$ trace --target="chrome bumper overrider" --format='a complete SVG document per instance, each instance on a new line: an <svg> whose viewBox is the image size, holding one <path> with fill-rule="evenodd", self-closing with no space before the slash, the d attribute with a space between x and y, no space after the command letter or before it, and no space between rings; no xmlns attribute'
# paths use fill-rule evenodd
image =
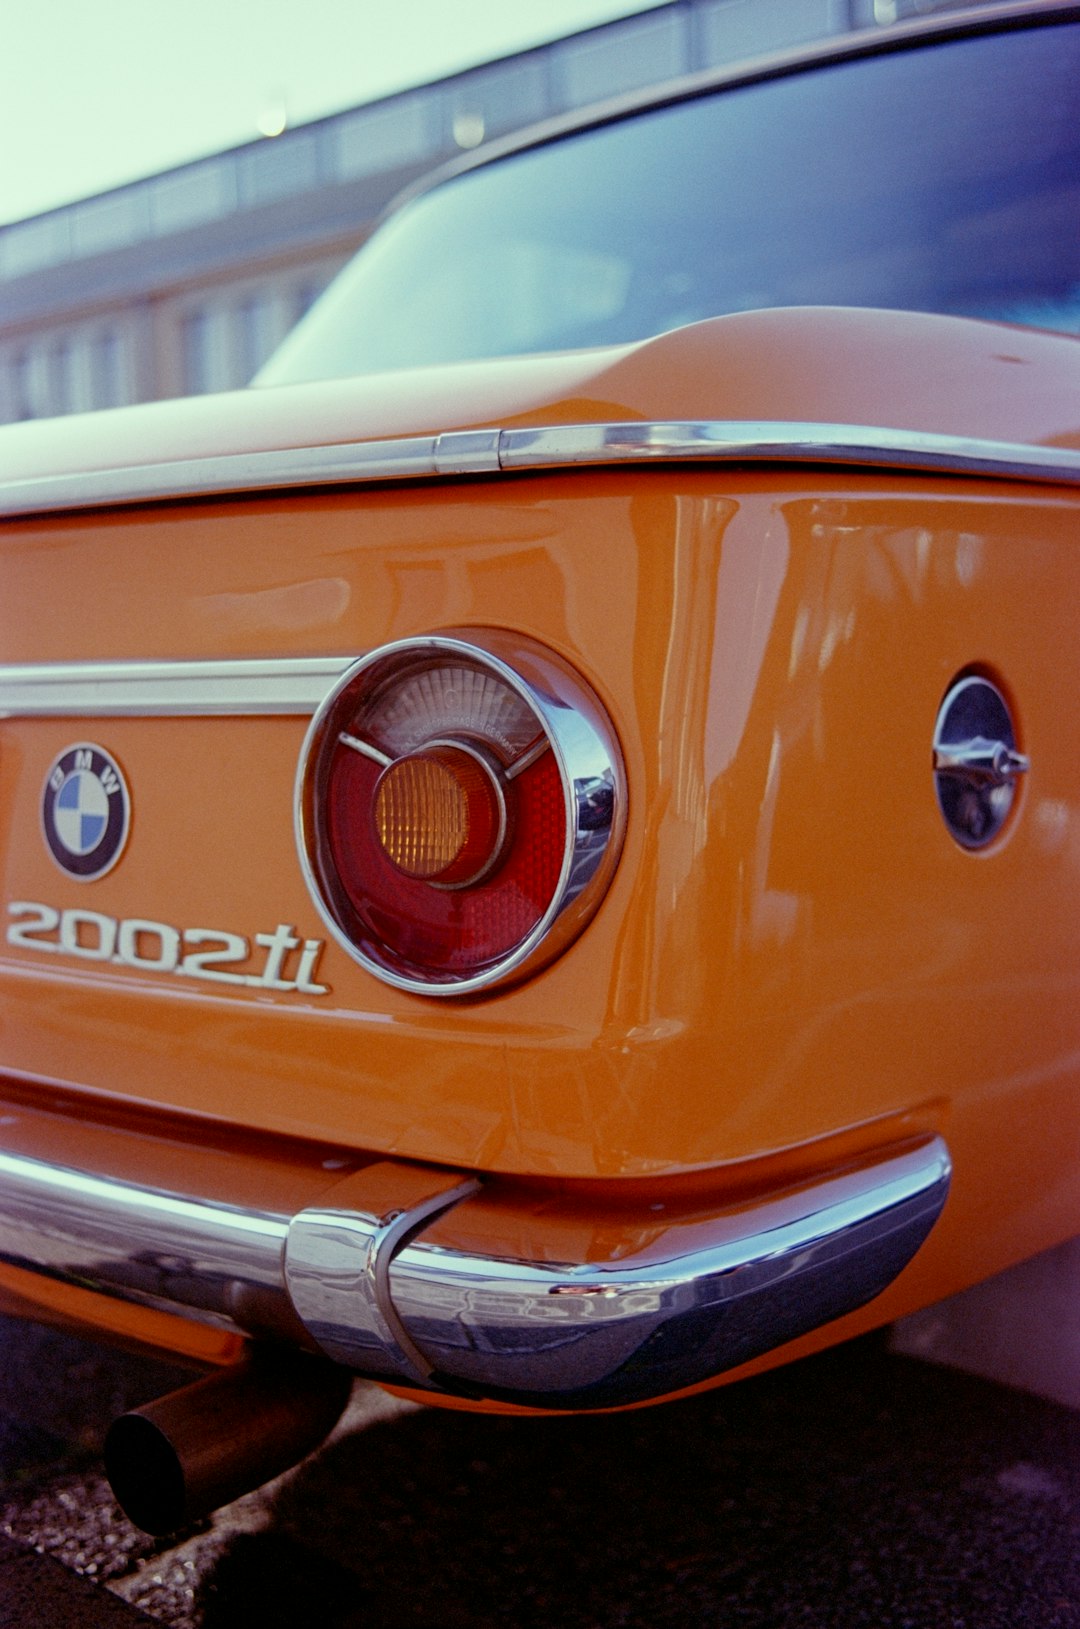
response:
<svg viewBox="0 0 1080 1629"><path fill-rule="evenodd" d="M589 1233L560 1226L557 1197L551 1200L552 1242L524 1259L509 1243L492 1250L482 1241L537 1235L537 1218L471 1177L389 1161L360 1167L298 1210L257 1209L71 1169L19 1152L0 1152L0 1259L80 1286L252 1334L313 1345L359 1373L412 1387L563 1409L613 1406L663 1395L707 1379L860 1306L888 1286L925 1239L946 1200L950 1167L944 1142L934 1137L804 1184L705 1214L698 1208L669 1220L662 1205L646 1205L630 1251L614 1255L598 1244L563 1260L556 1240Z"/></svg>

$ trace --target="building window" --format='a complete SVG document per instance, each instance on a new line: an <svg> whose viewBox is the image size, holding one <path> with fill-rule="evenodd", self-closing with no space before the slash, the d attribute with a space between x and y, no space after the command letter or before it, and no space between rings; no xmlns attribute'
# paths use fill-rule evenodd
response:
<svg viewBox="0 0 1080 1629"><path fill-rule="evenodd" d="M184 393L190 395L205 393L213 389L212 368L211 325L209 312L203 308L197 308L187 313L181 321L181 344Z"/></svg>
<svg viewBox="0 0 1080 1629"><path fill-rule="evenodd" d="M243 300L236 312L236 347L237 383L247 384L269 356L275 345L275 310L273 298L265 292L255 292Z"/></svg>
<svg viewBox="0 0 1080 1629"><path fill-rule="evenodd" d="M120 336L114 328L107 328L98 332L93 339L91 349L91 377L92 403L95 408L105 408L121 405L125 399L122 350Z"/></svg>
<svg viewBox="0 0 1080 1629"><path fill-rule="evenodd" d="M71 413L75 408L74 348L71 336L65 334L55 340L49 354L49 391L51 411L57 414Z"/></svg>
<svg viewBox="0 0 1080 1629"><path fill-rule="evenodd" d="M12 418L16 420L26 420L36 417L33 384L33 367L32 358L28 350L23 349L13 353L10 363L10 373Z"/></svg>

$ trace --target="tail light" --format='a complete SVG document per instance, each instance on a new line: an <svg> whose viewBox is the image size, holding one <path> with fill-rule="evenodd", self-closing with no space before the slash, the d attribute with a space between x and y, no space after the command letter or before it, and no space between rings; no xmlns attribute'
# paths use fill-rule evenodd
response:
<svg viewBox="0 0 1080 1629"><path fill-rule="evenodd" d="M596 696L563 660L530 641L488 630L407 640L377 649L348 670L315 715L303 750L297 784L298 836L307 883L332 933L354 959L396 987L436 996L477 992L529 974L566 948L598 906L616 865L625 821L625 781L614 733Z"/></svg>

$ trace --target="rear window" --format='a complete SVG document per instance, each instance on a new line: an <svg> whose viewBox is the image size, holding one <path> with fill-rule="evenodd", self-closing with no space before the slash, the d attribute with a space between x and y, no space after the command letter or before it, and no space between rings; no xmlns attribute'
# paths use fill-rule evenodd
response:
<svg viewBox="0 0 1080 1629"><path fill-rule="evenodd" d="M870 306L958 314L1080 333L1080 26L1072 22L928 44L815 68L652 110L519 153L459 176L415 200L379 231L263 372L262 383L315 378L441 362L631 341L707 317L754 308L811 304Z"/></svg>

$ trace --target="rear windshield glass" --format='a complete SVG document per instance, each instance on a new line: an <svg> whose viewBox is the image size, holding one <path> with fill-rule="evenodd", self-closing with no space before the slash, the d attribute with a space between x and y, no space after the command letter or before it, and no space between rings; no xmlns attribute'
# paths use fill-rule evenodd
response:
<svg viewBox="0 0 1080 1629"><path fill-rule="evenodd" d="M631 341L707 317L754 308L810 304L871 306L967 315L1080 333L1080 24L1061 24L934 44L838 63L656 109L522 152L455 178L414 201L379 231L263 372L261 382L307 379L441 362Z"/></svg>

